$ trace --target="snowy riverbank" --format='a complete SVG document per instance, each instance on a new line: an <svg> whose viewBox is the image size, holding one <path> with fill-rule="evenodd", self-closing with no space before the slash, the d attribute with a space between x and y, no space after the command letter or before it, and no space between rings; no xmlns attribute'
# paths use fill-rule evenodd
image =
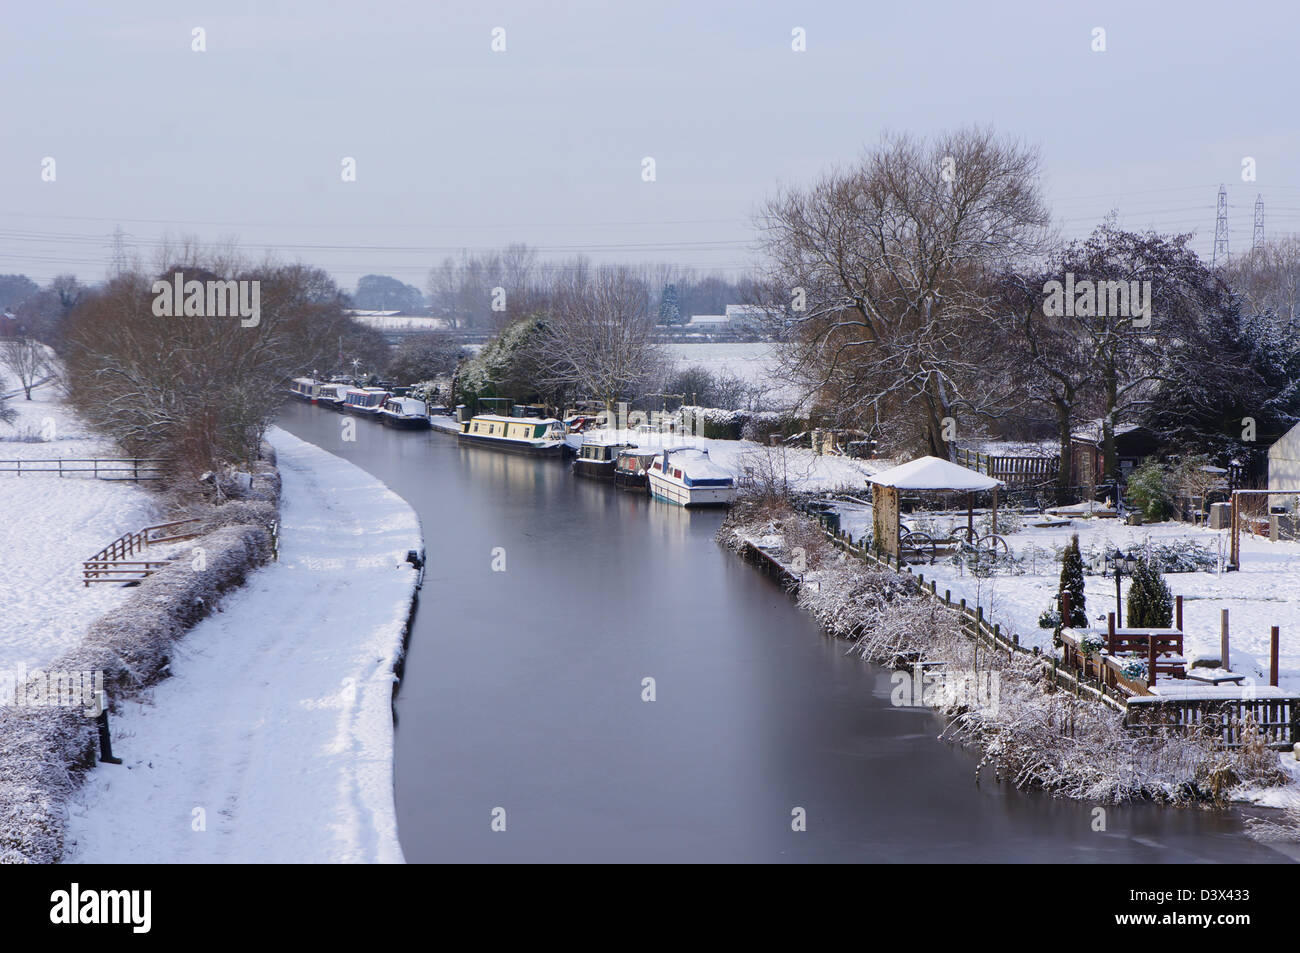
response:
<svg viewBox="0 0 1300 953"><path fill-rule="evenodd" d="M418 519L408 504L363 470L277 429L267 437L277 451L282 483L280 560L262 569L177 644L169 679L156 686L142 703L127 703L113 721L114 752L125 764L98 766L71 803L65 860L76 862L401 862L393 798L392 690L417 576L404 555L422 545Z"/></svg>
<svg viewBox="0 0 1300 953"><path fill-rule="evenodd" d="M901 685L917 689L890 696L894 705L925 705L941 711L949 720L943 736L982 749L981 767L1021 788L1044 790L1064 797L1104 803L1141 799L1175 803L1225 803L1248 792L1256 803L1288 804L1289 772L1278 753L1252 749L1221 750L1206 738L1138 736L1127 732L1114 709L1058 689L1039 655L979 649L941 600L926 595L914 576L848 557L830 544L819 527L793 509L740 502L718 531L718 541L738 551L748 544L798 578L796 598L832 635L852 641L857 655L882 664L931 666L923 675L904 676ZM924 684L935 679L932 697Z"/></svg>

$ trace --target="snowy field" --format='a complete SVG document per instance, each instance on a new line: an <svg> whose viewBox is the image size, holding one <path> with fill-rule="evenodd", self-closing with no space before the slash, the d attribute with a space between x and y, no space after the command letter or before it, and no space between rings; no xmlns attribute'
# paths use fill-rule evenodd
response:
<svg viewBox="0 0 1300 953"><path fill-rule="evenodd" d="M78 645L89 623L121 603L132 590L116 585L83 586L80 563L123 534L162 521L148 492L133 482L111 482L82 477L34 476L0 472L0 553L5 554L5 569L0 575L0 671L46 667L56 656ZM91 433L63 401L55 383L47 383L34 390L32 402L19 395L8 402L20 414L15 424L0 424L0 460L120 456L120 451ZM16 381L0 381L0 391L14 388Z"/></svg>
<svg viewBox="0 0 1300 953"><path fill-rule="evenodd" d="M1184 596L1185 657L1189 660L1219 657L1221 609L1229 609L1231 669L1264 685L1268 679L1270 626L1280 626L1279 686L1287 691L1300 692L1300 543L1270 541L1242 533L1242 571L1222 574L1216 572L1166 573L1164 577L1174 595ZM940 592L950 588L954 599L965 598L970 605L984 605L987 617L1020 636L1021 645L1051 647L1051 630L1038 627L1038 617L1052 603L1059 586L1060 563L1054 557L1076 531L1085 555L1090 548L1101 551L1117 547L1125 551L1151 544L1172 544L1186 551L1193 542L1217 555L1228 550L1229 533L1172 522L1129 527L1114 519L1075 519L1065 528L1038 528L1027 525L1005 537L1013 554L1022 561L1023 575L1005 574L980 580L940 557L934 565L913 565L913 569L938 582ZM1095 627L1106 628L1106 614L1116 610L1114 576L1085 575L1087 614ZM841 526L857 539L870 530L870 508L843 505ZM934 527L941 530L953 521L965 525L965 513L958 517L938 518ZM904 522L921 529L920 514L904 517ZM1127 599L1128 581L1122 583L1123 598Z"/></svg>
<svg viewBox="0 0 1300 953"><path fill-rule="evenodd" d="M430 317L409 317L366 315L351 315L352 319L359 323L378 330L421 331L426 331L443 329L447 323L445 319Z"/></svg>
<svg viewBox="0 0 1300 953"><path fill-rule="evenodd" d="M127 704L113 722L114 751L125 764L97 767L72 803L66 860L89 863L201 863L402 862L393 801L391 696L415 575L404 559L407 550L421 548L419 521L410 506L363 470L275 428L268 437L276 449L283 482L281 559L257 572L176 646L171 677L154 688L145 702Z"/></svg>
<svg viewBox="0 0 1300 953"><path fill-rule="evenodd" d="M739 378L763 390L762 408L772 410L784 409L797 403L800 396L797 389L781 377L774 344L764 342L749 343L671 343L664 346L680 370L697 366L705 368L714 375L727 375Z"/></svg>

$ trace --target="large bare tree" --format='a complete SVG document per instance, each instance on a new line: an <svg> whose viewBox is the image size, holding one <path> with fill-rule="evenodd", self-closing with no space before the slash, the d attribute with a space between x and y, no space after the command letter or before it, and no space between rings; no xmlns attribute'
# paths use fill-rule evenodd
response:
<svg viewBox="0 0 1300 953"><path fill-rule="evenodd" d="M259 441L278 408L286 379L306 368L331 365L339 337L350 331L338 290L323 272L301 265L242 265L234 259L208 258L186 252L173 264L153 274L126 271L86 298L69 315L67 376L70 395L86 417L130 452L169 458L174 476L195 476L233 462L244 463L256 457ZM243 280L259 282L260 321L246 328L238 317L165 316L155 313L154 279L170 280L180 270L187 280Z"/></svg>
<svg viewBox="0 0 1300 953"><path fill-rule="evenodd" d="M664 363L663 354L653 338L656 313L652 308L647 283L631 269L623 266L601 266L593 269L583 261L566 268L555 285L550 313L538 352L549 384L585 394L611 408L620 397L633 397L662 374Z"/></svg>
<svg viewBox="0 0 1300 953"><path fill-rule="evenodd" d="M950 456L945 420L965 414L970 422L999 403L980 349L990 347L989 324L1001 320L989 276L1012 263L1040 252L1049 218L1039 190L1039 157L1037 151L983 129L963 129L923 142L907 135L888 136L855 167L830 172L809 189L787 189L768 201L758 216L762 242L771 266L770 281L788 294L783 357L791 374L830 415L895 435L895 442L941 457Z"/></svg>

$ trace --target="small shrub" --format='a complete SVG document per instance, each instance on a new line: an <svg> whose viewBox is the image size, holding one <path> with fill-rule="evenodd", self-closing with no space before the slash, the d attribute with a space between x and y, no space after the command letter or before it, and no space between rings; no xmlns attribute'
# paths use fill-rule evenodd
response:
<svg viewBox="0 0 1300 953"><path fill-rule="evenodd" d="M1147 458L1129 477L1127 494L1130 500L1147 521L1156 522L1165 520L1173 512L1173 500L1165 468L1154 458Z"/></svg>

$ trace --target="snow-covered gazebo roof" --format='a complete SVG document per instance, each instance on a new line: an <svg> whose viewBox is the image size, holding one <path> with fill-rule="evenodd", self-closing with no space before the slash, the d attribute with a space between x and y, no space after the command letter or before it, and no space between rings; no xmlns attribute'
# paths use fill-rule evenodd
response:
<svg viewBox="0 0 1300 953"><path fill-rule="evenodd" d="M868 477L869 482L882 486L908 490L961 491L970 492L989 490L1001 486L1003 482L946 460L932 456L926 456Z"/></svg>

